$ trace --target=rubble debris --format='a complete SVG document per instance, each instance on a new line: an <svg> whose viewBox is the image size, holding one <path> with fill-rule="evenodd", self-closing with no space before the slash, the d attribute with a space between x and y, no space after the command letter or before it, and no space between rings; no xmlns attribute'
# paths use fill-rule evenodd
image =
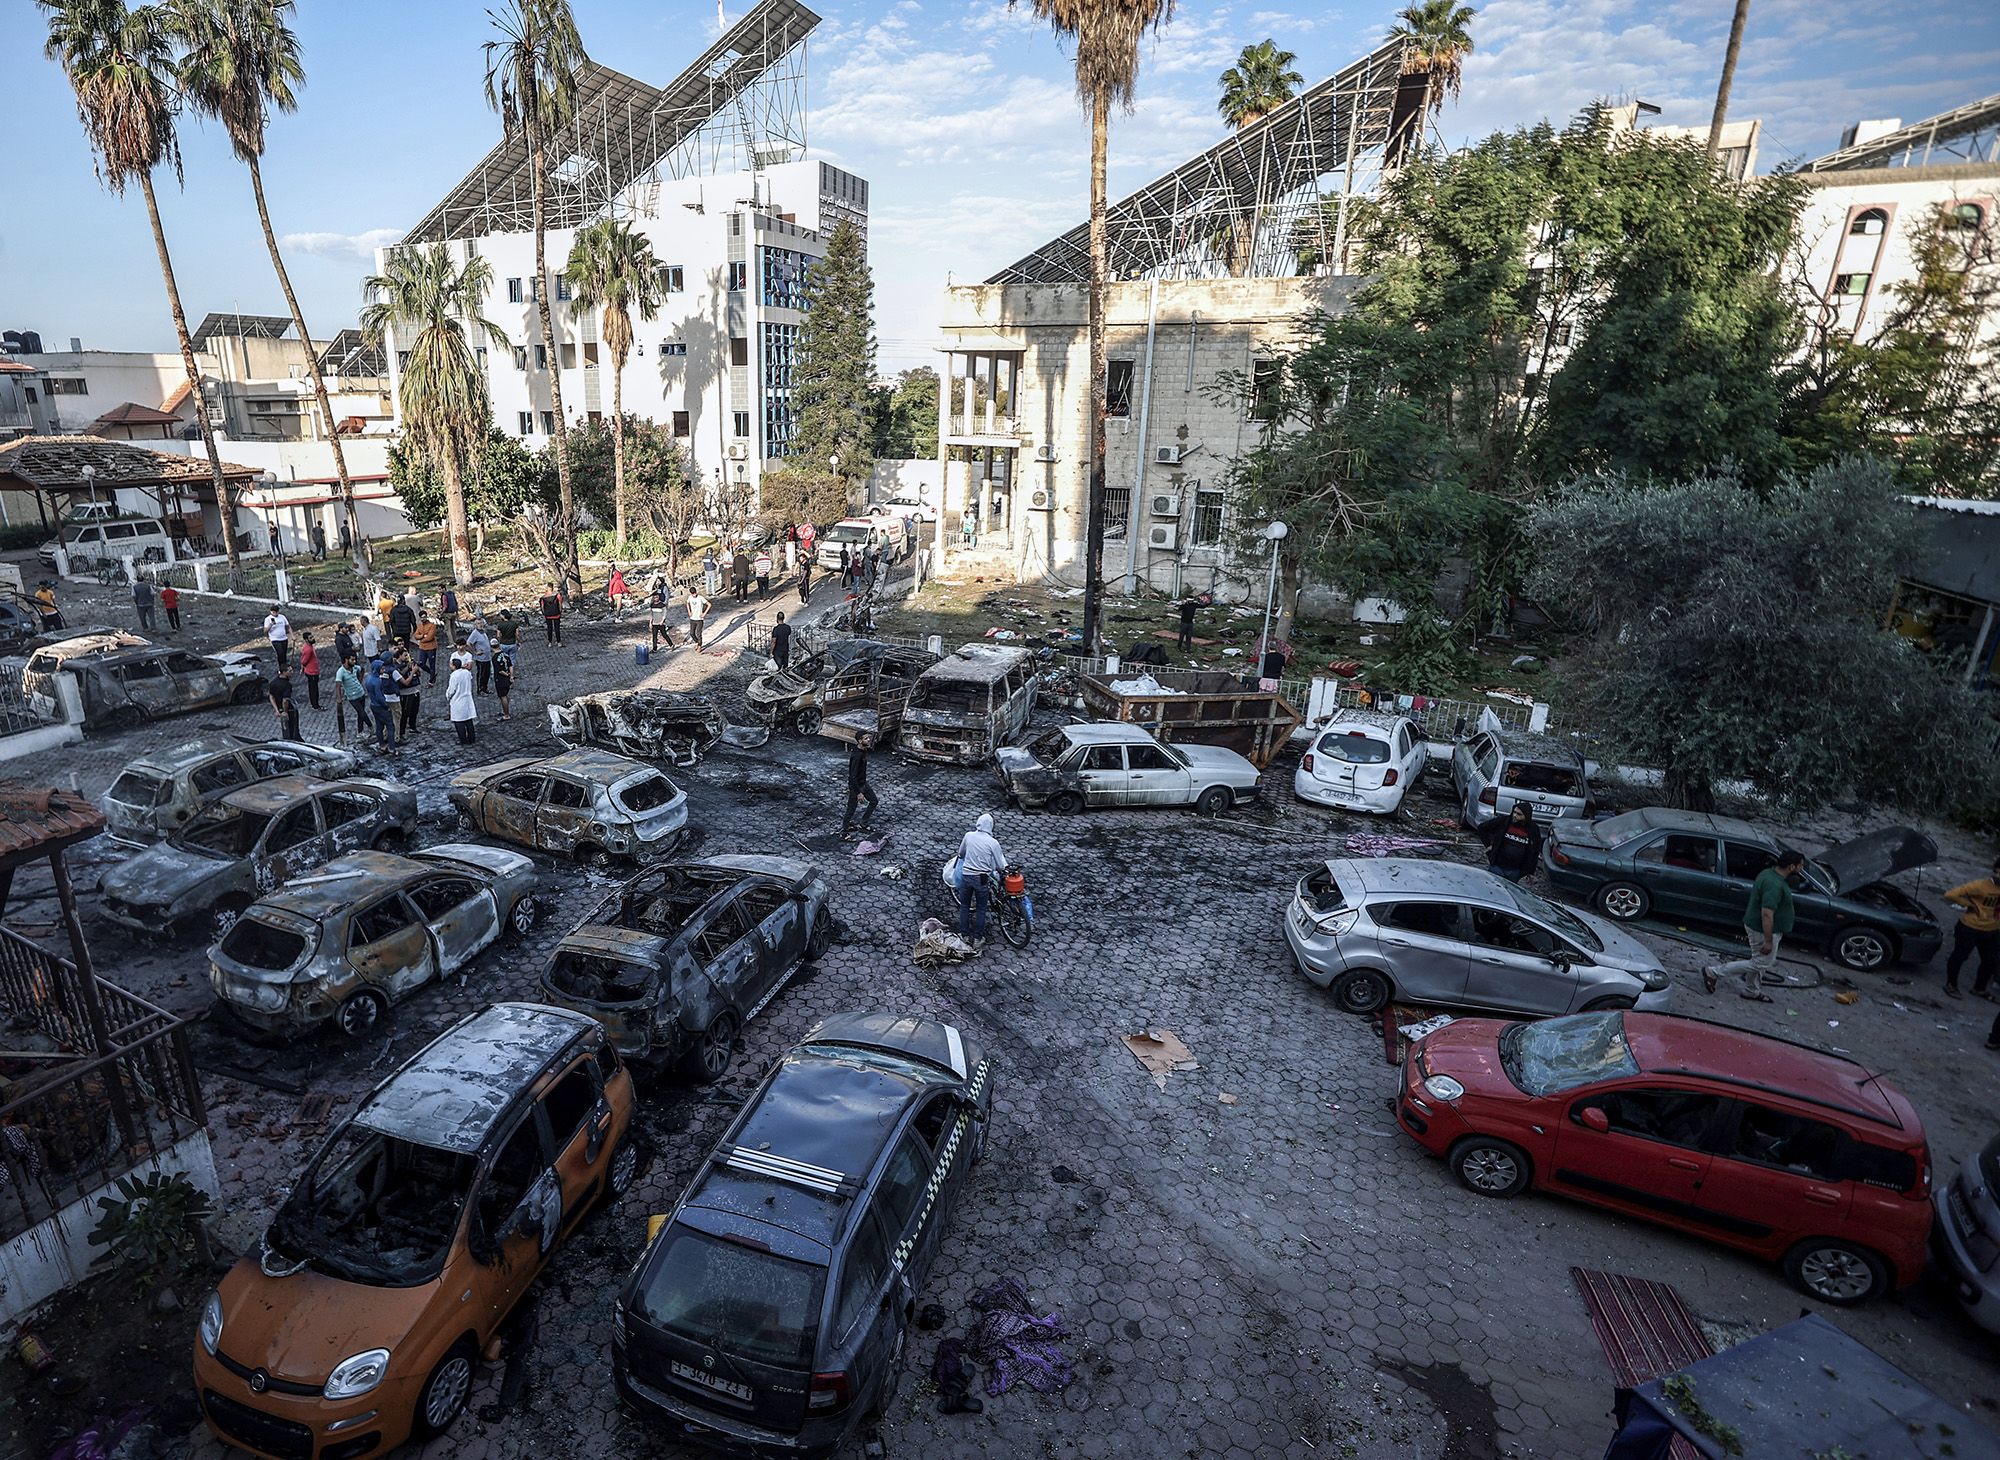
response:
<svg viewBox="0 0 2000 1460"><path fill-rule="evenodd" d="M1353 833L1344 837L1344 849L1348 855L1381 858L1431 854L1444 847L1447 843L1436 839L1384 833Z"/></svg>
<svg viewBox="0 0 2000 1460"><path fill-rule="evenodd" d="M1151 1029L1122 1036L1121 1041L1149 1072L1158 1088L1165 1090L1169 1074L1190 1071L1200 1068L1198 1062L1177 1035L1168 1030Z"/></svg>
<svg viewBox="0 0 2000 1460"><path fill-rule="evenodd" d="M973 956L972 946L937 918L926 918L920 926L918 939L912 951L912 960L921 967L933 968L952 963L960 963Z"/></svg>

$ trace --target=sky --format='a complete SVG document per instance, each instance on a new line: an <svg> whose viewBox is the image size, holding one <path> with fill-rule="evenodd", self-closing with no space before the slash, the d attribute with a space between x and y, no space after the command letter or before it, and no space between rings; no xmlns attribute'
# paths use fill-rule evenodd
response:
<svg viewBox="0 0 2000 1460"><path fill-rule="evenodd" d="M826 0L810 47L808 139L811 151L868 179L882 373L933 361L944 285L979 281L1085 217L1088 123L1075 100L1066 50L1022 0ZM269 203L309 325L322 338L355 321L374 247L397 238L473 166L499 135L483 97L481 44L492 32L482 0L299 0L296 19L308 76L297 113L272 120L264 169ZM46 348L174 349L174 339L140 195L113 196L98 183L63 74L39 55L46 23L30 0L0 0L0 56L8 57L10 136L0 160L0 327L39 330ZM1919 118L2000 91L2000 6L1969 0L1753 0L1730 115L1764 120L1759 170L1831 151L1856 118ZM1561 122L1598 97L1651 102L1665 123L1707 124L1730 15L1730 0L1491 0L1477 12L1461 98L1438 118L1439 135L1452 145L1546 117ZM1270 37L1299 56L1295 67L1314 83L1381 42L1399 6L1386 0L1330 6L1305 0L1181 1L1171 22L1144 46L1136 108L1112 121L1110 191L1115 200L1220 139L1216 78L1243 46ZM160 179L163 218L191 325L210 310L284 314L242 169L217 127L184 124L185 184ZM591 57L654 85L672 79L717 32L714 6L682 0L572 0ZM726 0L728 19L741 18L746 0Z"/></svg>

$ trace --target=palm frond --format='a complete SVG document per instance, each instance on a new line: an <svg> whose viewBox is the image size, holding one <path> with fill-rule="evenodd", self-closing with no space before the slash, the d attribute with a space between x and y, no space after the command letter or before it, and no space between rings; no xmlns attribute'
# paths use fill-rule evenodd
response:
<svg viewBox="0 0 2000 1460"><path fill-rule="evenodd" d="M180 89L197 110L222 122L238 160L252 162L264 153L264 127L271 111L294 112L305 75L298 38L289 23L294 0L165 0L174 36L183 49L176 71Z"/></svg>
<svg viewBox="0 0 2000 1460"><path fill-rule="evenodd" d="M43 53L63 67L75 94L79 118L95 156L99 176L112 191L121 193L130 182L164 164L181 177L181 159L173 120L177 98L168 15L157 5L128 9L122 0L37 0L49 17L49 34Z"/></svg>
<svg viewBox="0 0 2000 1460"><path fill-rule="evenodd" d="M1139 43L1149 31L1156 31L1172 18L1176 0L1027 0L1034 14L1075 45L1074 69L1077 94L1088 103L1101 94L1129 110L1134 98L1139 62Z"/></svg>
<svg viewBox="0 0 2000 1460"><path fill-rule="evenodd" d="M662 271L648 238L621 220L604 218L578 231L564 271L571 287L573 305L578 311L601 310L604 338L616 365L621 370L633 343L633 315L649 321L659 313L664 297Z"/></svg>

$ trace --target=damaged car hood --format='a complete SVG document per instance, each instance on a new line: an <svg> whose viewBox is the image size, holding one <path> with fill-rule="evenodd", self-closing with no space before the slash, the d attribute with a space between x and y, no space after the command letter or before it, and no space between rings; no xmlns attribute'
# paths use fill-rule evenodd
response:
<svg viewBox="0 0 2000 1460"><path fill-rule="evenodd" d="M241 1259L219 1288L225 1317L220 1349L234 1361L294 1381L319 1384L346 1358L375 1347L394 1351L439 1295L437 1280L408 1287L354 1283L307 1268L282 1281L263 1278L254 1253Z"/></svg>
<svg viewBox="0 0 2000 1460"><path fill-rule="evenodd" d="M1815 859L1833 875L1839 892L1847 893L1900 872L1931 864L1937 860L1938 850L1934 840L1911 826L1891 826L1829 848L1819 853Z"/></svg>
<svg viewBox="0 0 2000 1460"><path fill-rule="evenodd" d="M98 887L103 894L139 906L170 906L232 864L228 858L201 853L169 843L154 845L106 873Z"/></svg>

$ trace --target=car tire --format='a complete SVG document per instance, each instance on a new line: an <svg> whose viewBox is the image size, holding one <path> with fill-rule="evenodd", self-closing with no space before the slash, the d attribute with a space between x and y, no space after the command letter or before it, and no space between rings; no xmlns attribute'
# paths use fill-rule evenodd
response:
<svg viewBox="0 0 2000 1460"><path fill-rule="evenodd" d="M1514 1196L1526 1188L1531 1180L1531 1165L1525 1153L1510 1143L1489 1137L1471 1136L1462 1139L1453 1145L1447 1157L1447 1163L1453 1174L1466 1189L1479 1195L1498 1199Z"/></svg>
<svg viewBox="0 0 2000 1460"><path fill-rule="evenodd" d="M231 703L237 705L246 705L258 703L264 696L261 680L253 677L238 687L232 694Z"/></svg>
<svg viewBox="0 0 2000 1460"><path fill-rule="evenodd" d="M210 910L211 942L219 944L236 924L251 905L251 899L241 894L230 894L218 900Z"/></svg>
<svg viewBox="0 0 2000 1460"><path fill-rule="evenodd" d="M479 830L477 823L470 812L460 808L455 814L454 827L457 833L464 835L476 834Z"/></svg>
<svg viewBox="0 0 2000 1460"><path fill-rule="evenodd" d="M433 1438L447 1430L465 1408L471 1392L477 1354L471 1340L461 1339L442 1357L426 1379L417 1399L412 1418L412 1437L423 1440Z"/></svg>
<svg viewBox="0 0 2000 1460"><path fill-rule="evenodd" d="M1614 881L1603 885L1595 893L1594 900L1599 911L1614 922L1625 923L1635 922L1647 916L1651 909L1650 896L1642 887L1627 881Z"/></svg>
<svg viewBox="0 0 2000 1460"><path fill-rule="evenodd" d="M1342 1012L1362 1016L1378 1012L1388 1004L1393 995L1393 986L1387 975L1373 969L1360 969L1347 972L1332 983L1330 991L1337 1006Z"/></svg>
<svg viewBox="0 0 2000 1460"><path fill-rule="evenodd" d="M1879 1296L1888 1289L1890 1278L1885 1261L1868 1249L1839 1239L1813 1238L1800 1242L1786 1253L1782 1265L1787 1278L1806 1295L1834 1306L1855 1306Z"/></svg>
<svg viewBox="0 0 2000 1460"><path fill-rule="evenodd" d="M689 1049L684 1062L687 1078L694 1084L703 1085L715 1083L726 1073L733 1057L738 1021L733 1013L726 1010L717 1015Z"/></svg>
<svg viewBox="0 0 2000 1460"><path fill-rule="evenodd" d="M621 1197L631 1186L637 1175L640 1163L639 1143L635 1132L628 1128L614 1149L606 1171L605 1199L607 1203Z"/></svg>
<svg viewBox="0 0 2000 1460"><path fill-rule="evenodd" d="M1081 798L1073 791L1058 791L1050 796L1045 803L1047 811L1057 815L1071 815L1080 810L1082 805Z"/></svg>
<svg viewBox="0 0 2000 1460"><path fill-rule="evenodd" d="M525 893L515 900L508 913L505 930L506 940L511 943L517 943L525 939L535 926L540 910L532 895Z"/></svg>
<svg viewBox="0 0 2000 1460"><path fill-rule="evenodd" d="M816 962L824 958L832 943L833 931L830 910L822 906L812 923L805 952L805 961Z"/></svg>
<svg viewBox="0 0 2000 1460"><path fill-rule="evenodd" d="M387 1012L387 1001L380 992L372 989L363 989L357 991L342 1002L335 1014L335 1023L344 1035L356 1039L364 1037L378 1026Z"/></svg>
<svg viewBox="0 0 2000 1460"><path fill-rule="evenodd" d="M1829 943L1829 955L1842 966L1854 971L1871 972L1884 968L1896 958L1896 944L1891 935L1871 925L1859 924L1842 929L1834 934Z"/></svg>
<svg viewBox="0 0 2000 1460"><path fill-rule="evenodd" d="M793 728L800 737L810 737L817 734L822 720L822 712L816 708L806 708L796 712L793 722Z"/></svg>
<svg viewBox="0 0 2000 1460"><path fill-rule="evenodd" d="M616 867L616 859L607 849L589 844L579 844L575 850L575 860L589 871L603 874L612 873Z"/></svg>
<svg viewBox="0 0 2000 1460"><path fill-rule="evenodd" d="M897 1335L884 1367L884 1373L875 1397L870 1403L865 1417L865 1421L876 1421L884 1417L900 1389L905 1358L910 1317L906 1314L899 1319Z"/></svg>
<svg viewBox="0 0 2000 1460"><path fill-rule="evenodd" d="M1233 795L1227 787L1216 786L1205 789L1196 802L1195 809L1198 815L1214 817L1231 808L1233 804Z"/></svg>
<svg viewBox="0 0 2000 1460"><path fill-rule="evenodd" d="M1588 1013L1611 1011L1629 1011L1635 1007L1636 1000L1629 996L1605 996L1590 1001L1581 1007L1579 1012Z"/></svg>

